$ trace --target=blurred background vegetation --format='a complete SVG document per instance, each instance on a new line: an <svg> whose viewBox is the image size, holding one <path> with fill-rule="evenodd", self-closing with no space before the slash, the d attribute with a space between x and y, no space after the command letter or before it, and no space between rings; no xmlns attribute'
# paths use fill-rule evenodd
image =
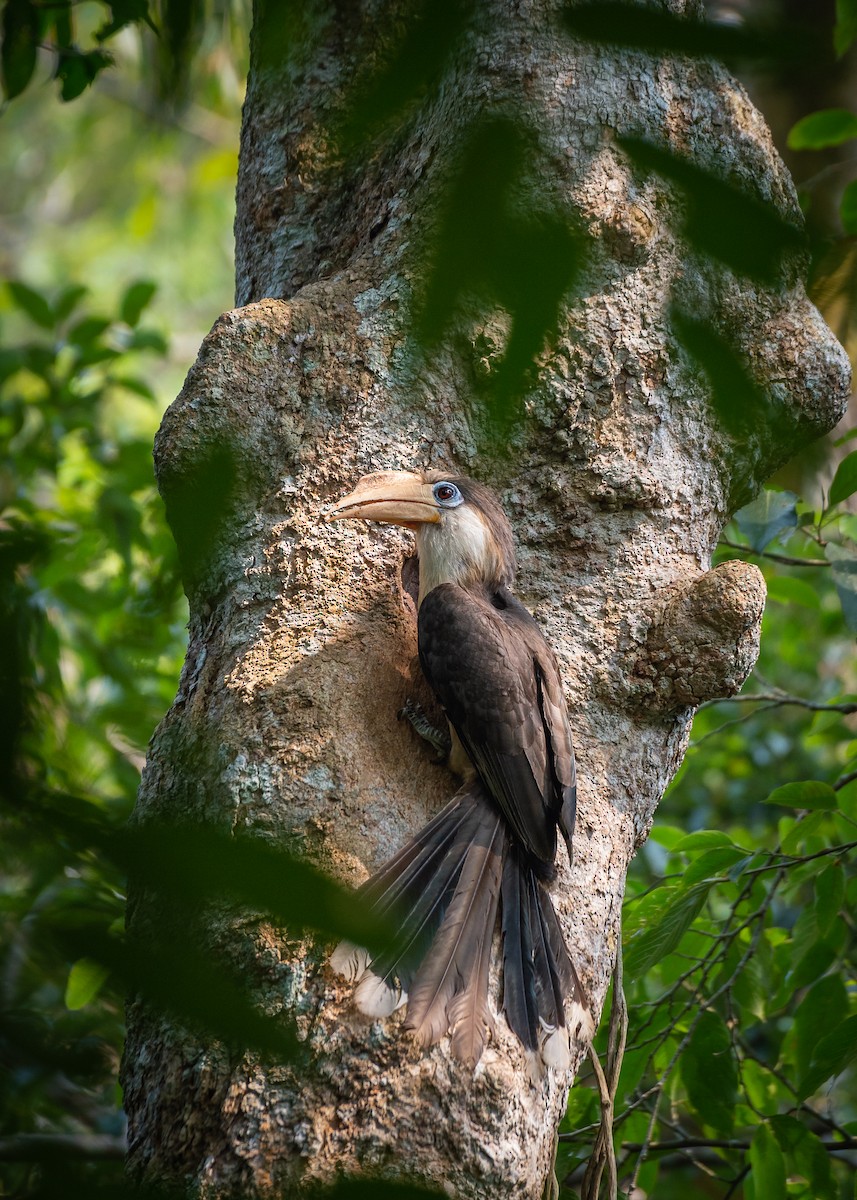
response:
<svg viewBox="0 0 857 1200"><path fill-rule="evenodd" d="M120 1160L124 1127L116 1076L122 1041L123 980L109 953L86 953L92 943L122 945L124 876L121 856L102 852L131 809L148 738L174 697L184 646L186 611L175 553L152 478L151 443L158 424L214 318L232 304L232 226L240 115L250 22L250 0L58 5L36 9L28 0L8 0L3 9L0 232L0 588L0 771L3 859L0 881L0 1165L3 1195L124 1193ZM726 529L719 557L750 556L763 568L770 588L759 666L740 700L707 706L698 714L686 763L662 804L653 837L634 864L625 916L629 1043L615 1101L622 1186L635 1196L680 1197L691 1183L702 1196L833 1200L852 1195L857 1159L857 998L854 986L854 850L857 833L857 518L853 514L857 461L846 423L778 475L769 494ZM792 0L710 4L710 15L729 29L811 22L825 53L761 65L745 58L734 64L767 118L798 184L813 239L812 288L831 323L854 357L857 220L856 8L846 0L808 5ZM563 1128L557 1172L569 1195L577 1195L598 1122L598 1095L584 1072ZM607 1060L607 1030L597 1044Z"/></svg>

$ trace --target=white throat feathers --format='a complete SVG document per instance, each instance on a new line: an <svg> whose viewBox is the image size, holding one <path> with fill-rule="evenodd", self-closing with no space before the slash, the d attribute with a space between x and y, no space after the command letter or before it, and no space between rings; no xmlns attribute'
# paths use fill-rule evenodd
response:
<svg viewBox="0 0 857 1200"><path fill-rule="evenodd" d="M419 525L415 531L420 565L419 604L433 588L445 583L454 583L464 587L479 581L500 583L504 576L504 560L500 547L476 508L466 503L445 512L440 523Z"/></svg>

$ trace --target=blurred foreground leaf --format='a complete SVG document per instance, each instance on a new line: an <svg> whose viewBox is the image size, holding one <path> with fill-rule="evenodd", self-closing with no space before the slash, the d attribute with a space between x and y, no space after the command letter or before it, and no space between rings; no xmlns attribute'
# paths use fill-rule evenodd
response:
<svg viewBox="0 0 857 1200"><path fill-rule="evenodd" d="M754 381L738 352L709 324L673 309L672 320L677 339L690 356L701 368L708 379L713 404L726 431L733 436L746 436L752 431L759 431L775 410L774 402Z"/></svg>
<svg viewBox="0 0 857 1200"><path fill-rule="evenodd" d="M565 6L561 14L562 23L569 33L584 40L662 55L677 54L694 57L715 57L727 62L749 59L757 63L805 62L808 56L826 57L827 46L822 33L812 26L800 27L755 24L751 19L732 24L702 20L690 15L678 15L645 5L609 0L590 0L590 2Z"/></svg>
<svg viewBox="0 0 857 1200"><path fill-rule="evenodd" d="M806 250L806 239L802 229L779 213L775 207L728 182L720 175L697 165L688 159L640 138L623 136L617 142L639 169L654 171L680 188L686 204L683 233L692 247L698 252L715 258L737 273L763 283L774 284L780 279L787 259Z"/></svg>
<svg viewBox="0 0 857 1200"><path fill-rule="evenodd" d="M440 225L425 270L426 280L415 320L416 336L428 346L435 346L465 303L471 311L474 299L507 313L511 325L501 361L485 384L489 418L496 432L502 431L515 416L531 370L549 335L557 328L560 306L583 267L586 241L572 226L569 212L548 208L538 211L529 205L524 215L512 202L524 185L533 186L532 172L537 148L520 125L505 118L483 122L468 138L447 196Z"/></svg>

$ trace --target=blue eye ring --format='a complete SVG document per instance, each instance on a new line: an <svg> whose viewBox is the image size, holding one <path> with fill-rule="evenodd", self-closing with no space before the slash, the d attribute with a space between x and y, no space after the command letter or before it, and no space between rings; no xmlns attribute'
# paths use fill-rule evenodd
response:
<svg viewBox="0 0 857 1200"><path fill-rule="evenodd" d="M436 502L444 507L451 508L456 507L462 503L464 498L457 486L448 481L439 481L433 486L432 493Z"/></svg>

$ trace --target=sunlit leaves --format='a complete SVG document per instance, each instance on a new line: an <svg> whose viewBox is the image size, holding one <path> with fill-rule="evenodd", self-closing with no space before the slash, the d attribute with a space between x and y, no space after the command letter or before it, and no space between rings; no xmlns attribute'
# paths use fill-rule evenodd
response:
<svg viewBox="0 0 857 1200"><path fill-rule="evenodd" d="M74 963L70 970L64 998L67 1009L74 1010L84 1007L98 994L109 975L109 968L90 958L81 958Z"/></svg>
<svg viewBox="0 0 857 1200"><path fill-rule="evenodd" d="M734 519L742 534L746 537L751 548L757 551L763 551L774 538L786 531L797 527L798 519L796 505L798 497L793 492L764 489L756 499L735 513Z"/></svg>

